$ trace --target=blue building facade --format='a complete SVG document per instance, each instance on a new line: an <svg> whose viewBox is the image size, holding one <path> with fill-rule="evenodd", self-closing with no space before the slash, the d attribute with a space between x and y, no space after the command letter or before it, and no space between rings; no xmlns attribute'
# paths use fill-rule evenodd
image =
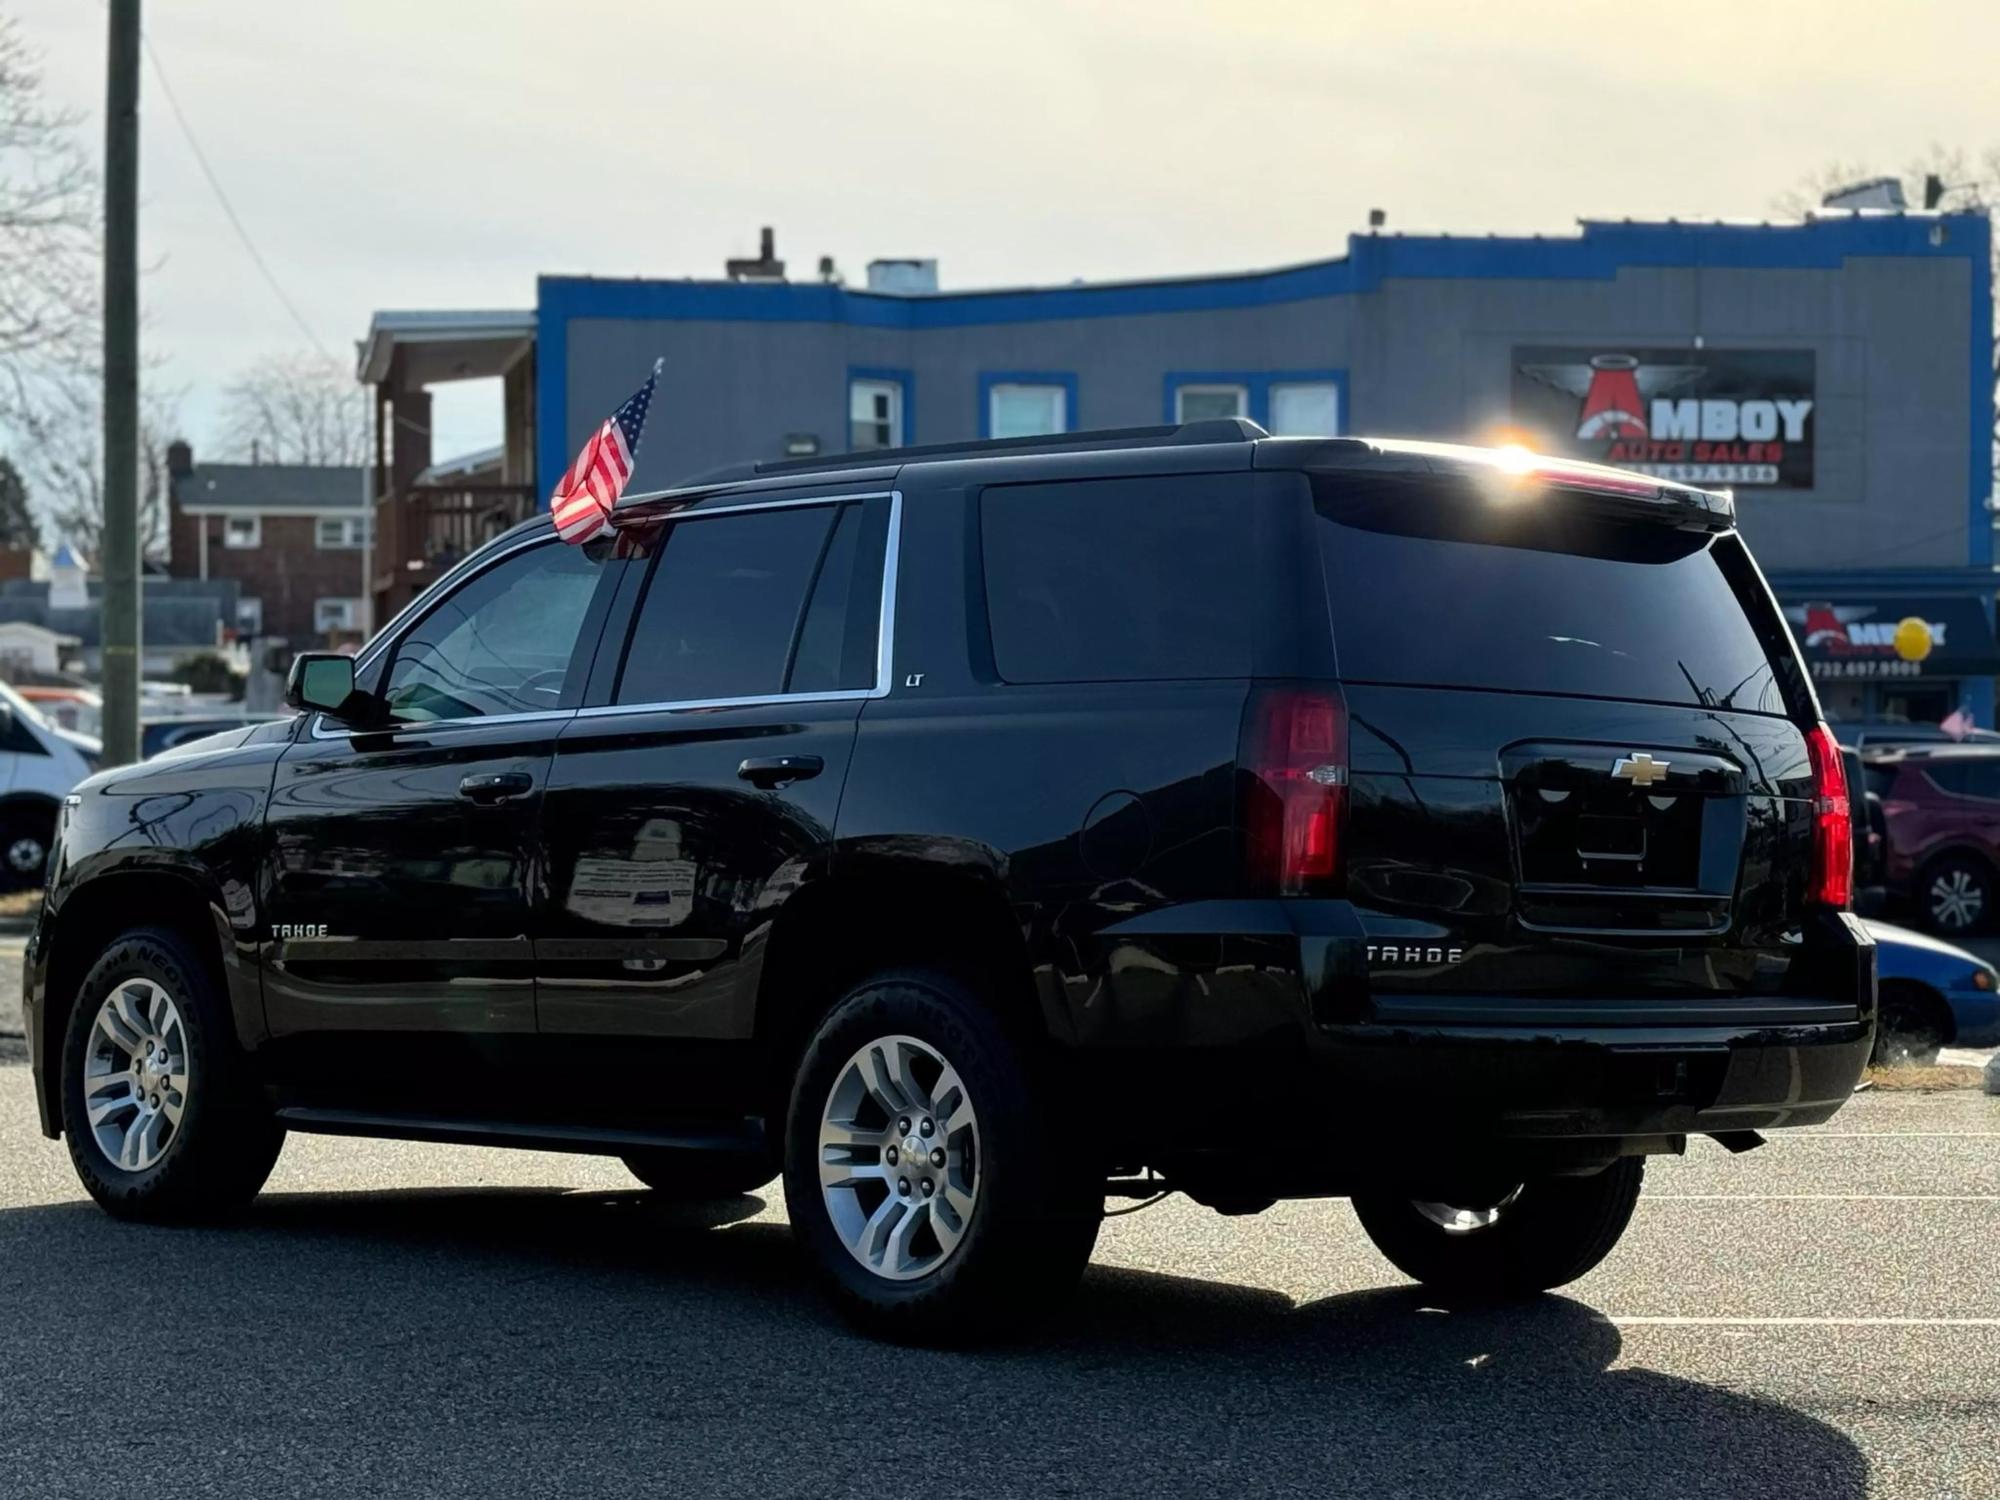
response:
<svg viewBox="0 0 2000 1500"><path fill-rule="evenodd" d="M1984 215L1855 214L1784 225L1596 222L1550 237L1354 236L1338 259L1249 274L1008 290L893 295L822 283L541 277L533 317L532 479L544 497L585 437L664 359L634 485L659 488L730 462L1240 414L1274 431L1515 440L1735 489L1743 527L1794 622L1833 716L1937 718L1959 707L1993 721L1993 302L1990 227ZM1914 617L1926 625L1927 648L1911 633L1894 627Z"/></svg>

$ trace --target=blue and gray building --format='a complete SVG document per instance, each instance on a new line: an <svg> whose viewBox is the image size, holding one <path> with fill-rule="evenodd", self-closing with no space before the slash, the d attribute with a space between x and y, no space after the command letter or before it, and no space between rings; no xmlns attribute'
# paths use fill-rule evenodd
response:
<svg viewBox="0 0 2000 1500"><path fill-rule="evenodd" d="M738 461L1242 414L1277 432L1515 440L1735 489L1743 526L1794 622L1833 715L1937 718L1961 706L1991 724L1994 705L1994 342L1989 221L1973 214L1856 213L1783 225L1597 222L1551 237L1354 235L1338 259L1244 274L986 291L940 291L928 262L878 262L868 288L786 279L770 252L715 281L542 276L527 310L378 313L361 351L361 377L377 389L382 553L377 575L378 617L503 515L542 502L584 438L665 359L633 484L648 489ZM506 430L497 471L483 486L426 487L429 385L501 376Z"/></svg>

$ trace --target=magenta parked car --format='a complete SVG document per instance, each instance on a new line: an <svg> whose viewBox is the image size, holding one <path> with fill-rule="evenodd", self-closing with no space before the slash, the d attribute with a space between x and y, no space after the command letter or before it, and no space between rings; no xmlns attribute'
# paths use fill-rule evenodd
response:
<svg viewBox="0 0 2000 1500"><path fill-rule="evenodd" d="M1987 930L2000 912L2000 746L1965 745L1911 748L1864 756L1868 789L1880 797L1888 839L1886 882L1891 897L1911 907L1931 929L1956 938Z"/></svg>

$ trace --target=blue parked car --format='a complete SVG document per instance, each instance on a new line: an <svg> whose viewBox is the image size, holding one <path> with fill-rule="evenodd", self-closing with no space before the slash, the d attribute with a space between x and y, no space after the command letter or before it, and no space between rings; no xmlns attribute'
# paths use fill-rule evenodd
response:
<svg viewBox="0 0 2000 1500"><path fill-rule="evenodd" d="M2000 971L1968 951L1932 936L1872 920L1864 923L1877 941L1880 1020L1874 1058L1876 1064L1931 1063L1943 1045L1976 1048L2000 1046Z"/></svg>

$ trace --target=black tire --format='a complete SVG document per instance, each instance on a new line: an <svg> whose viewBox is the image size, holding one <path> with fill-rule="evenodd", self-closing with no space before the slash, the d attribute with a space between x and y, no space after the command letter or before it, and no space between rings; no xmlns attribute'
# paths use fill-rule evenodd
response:
<svg viewBox="0 0 2000 1500"><path fill-rule="evenodd" d="M1929 1066L1935 1064L1946 1036L1945 1011L1937 993L1919 985L1893 981L1880 986L1877 1031L1871 1061L1876 1066Z"/></svg>
<svg viewBox="0 0 2000 1500"><path fill-rule="evenodd" d="M1924 868L1914 893L1926 927L1950 939L1971 936L1990 930L1994 917L1996 901L2000 896L1992 866L1977 856L1965 854L1945 854Z"/></svg>
<svg viewBox="0 0 2000 1500"><path fill-rule="evenodd" d="M1104 1166L1062 1150L1063 1111L1044 1089L1031 1051L1007 1034L991 1010L958 979L934 971L895 971L868 978L835 1005L813 1034L796 1074L786 1128L785 1187L792 1226L808 1259L839 1309L866 1332L904 1342L957 1345L1023 1326L1050 1313L1073 1291L1094 1247L1103 1209ZM819 1181L821 1116L850 1061L872 1043L890 1037L913 1037L955 1069L977 1119L976 1193L958 1242L935 1268L912 1279L893 1280L863 1265L840 1237Z"/></svg>
<svg viewBox="0 0 2000 1500"><path fill-rule="evenodd" d="M56 828L56 812L52 809L18 805L0 815L0 890L32 889L44 883L48 854L53 845Z"/></svg>
<svg viewBox="0 0 2000 1500"><path fill-rule="evenodd" d="M1627 1156L1594 1176L1579 1178L1551 1177L1528 1181L1488 1226L1455 1232L1432 1220L1410 1199L1371 1194L1356 1196L1352 1203L1364 1229L1379 1251L1406 1275L1439 1291L1478 1301L1530 1296L1576 1280L1602 1261L1621 1237L1635 1209L1643 1178L1643 1158Z"/></svg>
<svg viewBox="0 0 2000 1500"><path fill-rule="evenodd" d="M678 1201L698 1202L725 1199L752 1192L777 1177L777 1165L764 1153L660 1149L628 1153L621 1158L630 1172L651 1190Z"/></svg>
<svg viewBox="0 0 2000 1500"><path fill-rule="evenodd" d="M61 1081L65 1135L73 1164L84 1187L103 1209L121 1219L166 1223L197 1221L221 1215L248 1202L266 1182L285 1137L250 1085L234 1037L221 978L183 934L160 927L129 931L114 941L85 978L70 1013L64 1040ZM116 989L134 979L150 981L170 996L185 1036L187 1086L181 1113L157 1160L137 1171L121 1166L99 1143L85 1099L85 1068L96 1045L99 1010Z"/></svg>

